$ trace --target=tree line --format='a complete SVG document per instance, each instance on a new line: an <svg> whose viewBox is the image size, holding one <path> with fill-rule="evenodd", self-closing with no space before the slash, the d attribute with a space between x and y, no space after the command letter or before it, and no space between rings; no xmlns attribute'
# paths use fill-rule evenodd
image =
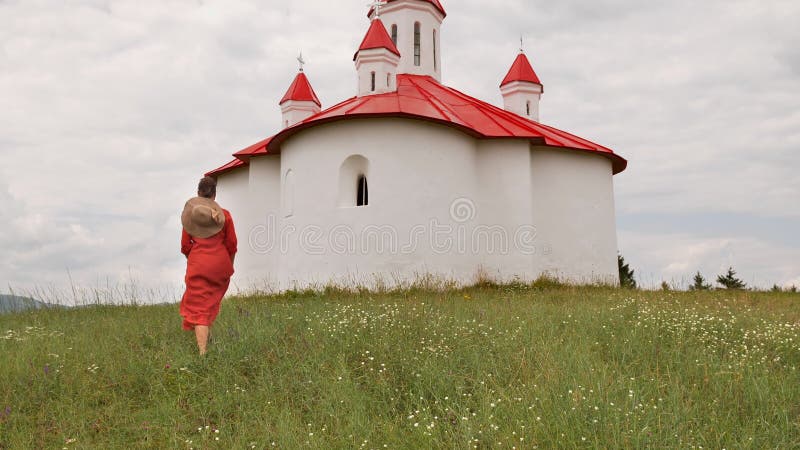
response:
<svg viewBox="0 0 800 450"><path fill-rule="evenodd" d="M729 267L726 273L717 276L716 283L720 286L716 289L741 290L749 289L746 282L736 276L737 274L733 267ZM621 255L618 255L618 262L620 285L624 288L637 289L638 285L634 277L634 271ZM702 291L715 289L715 287L698 271L693 278L693 282L689 287L689 291ZM772 292L786 292L797 293L799 289L795 285L787 288L783 288L775 284L770 290ZM665 290L672 290L665 280L660 287Z"/></svg>

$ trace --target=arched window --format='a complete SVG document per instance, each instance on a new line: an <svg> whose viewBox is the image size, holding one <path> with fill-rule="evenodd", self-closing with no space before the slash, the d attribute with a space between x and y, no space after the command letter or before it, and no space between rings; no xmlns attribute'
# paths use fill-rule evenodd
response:
<svg viewBox="0 0 800 450"><path fill-rule="evenodd" d="M357 195L357 199L356 206L368 206L368 185L366 176L360 175L358 179Z"/></svg>
<svg viewBox="0 0 800 450"><path fill-rule="evenodd" d="M531 102L529 101L527 101L526 106L526 110L527 116L531 116Z"/></svg>
<svg viewBox="0 0 800 450"><path fill-rule="evenodd" d="M376 74L375 72L371 72L371 91L373 91L373 93L376 89Z"/></svg>
<svg viewBox="0 0 800 450"><path fill-rule="evenodd" d="M391 86L391 73L387 73L386 84L387 88L390 88Z"/></svg>
<svg viewBox="0 0 800 450"><path fill-rule="evenodd" d="M414 66L420 66L421 62L421 26L419 22L414 23Z"/></svg>
<svg viewBox="0 0 800 450"><path fill-rule="evenodd" d="M437 67L437 34L436 30L433 30L433 59L434 71L438 70Z"/></svg>
<svg viewBox="0 0 800 450"><path fill-rule="evenodd" d="M393 24L391 28L391 38L396 47L397 44L398 38L398 28L396 24Z"/></svg>
<svg viewBox="0 0 800 450"><path fill-rule="evenodd" d="M339 171L339 182L338 199L337 203L340 208L350 208L369 205L369 201L367 180L370 174L370 163L363 155L351 155L343 161Z"/></svg>

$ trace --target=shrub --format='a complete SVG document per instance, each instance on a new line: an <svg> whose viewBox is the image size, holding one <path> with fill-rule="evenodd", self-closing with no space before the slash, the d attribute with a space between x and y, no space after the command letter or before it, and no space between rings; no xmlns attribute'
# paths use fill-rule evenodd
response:
<svg viewBox="0 0 800 450"><path fill-rule="evenodd" d="M725 288L731 290L741 290L746 288L746 283L742 280L736 277L736 271L730 266L726 274L717 276L717 283L721 285Z"/></svg>
<svg viewBox="0 0 800 450"><path fill-rule="evenodd" d="M695 290L699 291L710 290L713 286L705 281L707 280L700 274L699 270L695 275L693 279L693 285L690 286L689 289L694 291Z"/></svg>
<svg viewBox="0 0 800 450"><path fill-rule="evenodd" d="M629 267L629 264L627 264L622 256L618 254L618 266L619 270L620 286L623 288L637 289L637 284L634 278L634 270Z"/></svg>

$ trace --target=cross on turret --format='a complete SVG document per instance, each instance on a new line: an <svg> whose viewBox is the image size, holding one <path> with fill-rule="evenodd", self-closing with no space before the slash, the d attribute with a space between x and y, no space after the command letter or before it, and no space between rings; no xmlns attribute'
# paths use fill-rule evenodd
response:
<svg viewBox="0 0 800 450"><path fill-rule="evenodd" d="M304 59L301 51L297 59L297 60L299 64L299 71L302 72L304 71L303 67L306 63Z"/></svg>
<svg viewBox="0 0 800 450"><path fill-rule="evenodd" d="M387 2L384 0L377 0L372 3L368 5L371 8L369 9L374 11L374 15L373 20L379 18L380 14L380 8L381 8L386 5Z"/></svg>

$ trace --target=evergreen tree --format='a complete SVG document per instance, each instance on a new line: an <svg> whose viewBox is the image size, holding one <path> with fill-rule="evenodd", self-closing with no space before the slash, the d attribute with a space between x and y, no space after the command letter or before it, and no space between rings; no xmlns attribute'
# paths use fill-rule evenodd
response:
<svg viewBox="0 0 800 450"><path fill-rule="evenodd" d="M734 269L730 267L725 275L719 275L716 282L723 286L727 289L732 290L741 290L746 288L746 283L740 279L736 277L736 273Z"/></svg>
<svg viewBox="0 0 800 450"><path fill-rule="evenodd" d="M794 285L787 290L792 293L796 293L798 292L798 288Z"/></svg>
<svg viewBox="0 0 800 450"><path fill-rule="evenodd" d="M629 267L629 264L627 264L622 256L618 254L618 264L620 283L621 287L624 288L637 289L637 284L634 278L634 270Z"/></svg>
<svg viewBox="0 0 800 450"><path fill-rule="evenodd" d="M776 293L783 292L783 289L779 286L776 284L774 284L770 291Z"/></svg>
<svg viewBox="0 0 800 450"><path fill-rule="evenodd" d="M670 285L666 281L662 281L661 286L661 290L664 291L670 291L672 290Z"/></svg>
<svg viewBox="0 0 800 450"><path fill-rule="evenodd" d="M688 288L691 290L710 290L713 286L705 281L707 280L700 274L699 270L693 278L693 284Z"/></svg>

